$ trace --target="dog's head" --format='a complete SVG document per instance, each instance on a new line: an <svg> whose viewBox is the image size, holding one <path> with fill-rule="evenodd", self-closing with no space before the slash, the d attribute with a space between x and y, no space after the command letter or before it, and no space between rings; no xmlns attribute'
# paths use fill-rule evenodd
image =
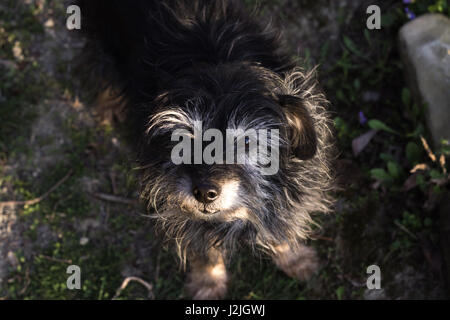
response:
<svg viewBox="0 0 450 320"><path fill-rule="evenodd" d="M157 217L170 237L190 241L195 237L203 237L204 243L222 242L245 231L259 243L274 243L284 238L304 237L308 229L309 213L314 210L326 211L328 202L324 193L329 187L330 177L328 162L330 154L330 126L324 107L326 102L323 96L315 90L311 75L297 71L281 76L259 66L243 65L228 65L200 70L192 70L170 82L169 89L155 100L155 109L149 121L140 159L145 170L142 196L155 211Z"/></svg>

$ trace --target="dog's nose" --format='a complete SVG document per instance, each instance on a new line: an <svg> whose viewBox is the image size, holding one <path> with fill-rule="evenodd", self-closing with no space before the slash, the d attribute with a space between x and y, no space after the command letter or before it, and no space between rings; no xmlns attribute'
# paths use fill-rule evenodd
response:
<svg viewBox="0 0 450 320"><path fill-rule="evenodd" d="M210 203L214 201L219 197L220 193L220 189L218 186L211 184L199 184L193 188L193 193L196 200L203 203L207 204Z"/></svg>

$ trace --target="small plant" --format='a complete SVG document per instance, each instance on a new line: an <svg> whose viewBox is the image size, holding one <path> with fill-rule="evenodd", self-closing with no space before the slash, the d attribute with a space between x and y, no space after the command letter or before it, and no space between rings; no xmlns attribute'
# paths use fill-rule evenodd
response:
<svg viewBox="0 0 450 320"><path fill-rule="evenodd" d="M403 0L404 9L404 13L407 18L411 20L415 18L421 14L428 13L438 13L445 14L450 16L450 8L448 4L447 0Z"/></svg>

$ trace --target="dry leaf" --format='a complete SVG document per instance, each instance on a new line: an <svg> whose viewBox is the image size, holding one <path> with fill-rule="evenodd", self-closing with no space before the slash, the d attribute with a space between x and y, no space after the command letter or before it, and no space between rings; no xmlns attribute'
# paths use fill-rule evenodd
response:
<svg viewBox="0 0 450 320"><path fill-rule="evenodd" d="M80 101L78 96L77 95L75 99L72 103L72 107L76 110L78 110L78 111L82 109L84 105Z"/></svg>
<svg viewBox="0 0 450 320"><path fill-rule="evenodd" d="M363 151L365 147L366 147L377 132L377 130L370 130L364 134L352 140L352 147L354 156L356 156L361 152Z"/></svg>
<svg viewBox="0 0 450 320"><path fill-rule="evenodd" d="M420 136L422 143L428 155L433 162L436 162L436 157L432 151L431 150L427 142L423 136Z"/></svg>
<svg viewBox="0 0 450 320"><path fill-rule="evenodd" d="M404 183L403 187L404 191L408 191L412 189L417 186L417 181L416 179L418 174L416 173L412 175L404 182Z"/></svg>
<svg viewBox="0 0 450 320"><path fill-rule="evenodd" d="M439 161L442 169L445 175L447 173L446 166L446 162L445 157L442 153L439 160Z"/></svg>
<svg viewBox="0 0 450 320"><path fill-rule="evenodd" d="M53 19L49 18L51 19L49 19L45 22L44 26L48 28L53 28L55 24Z"/></svg>
<svg viewBox="0 0 450 320"><path fill-rule="evenodd" d="M375 190L378 189L381 185L381 181L379 180L375 181L371 186L371 188Z"/></svg>
<svg viewBox="0 0 450 320"><path fill-rule="evenodd" d="M24 57L21 45L19 41L16 41L14 44L13 50L13 54L16 60L20 62L24 60Z"/></svg>
<svg viewBox="0 0 450 320"><path fill-rule="evenodd" d="M414 173L420 170L424 171L428 169L429 168L427 164L425 164L421 163L423 164L417 164L414 168L410 170L410 173Z"/></svg>

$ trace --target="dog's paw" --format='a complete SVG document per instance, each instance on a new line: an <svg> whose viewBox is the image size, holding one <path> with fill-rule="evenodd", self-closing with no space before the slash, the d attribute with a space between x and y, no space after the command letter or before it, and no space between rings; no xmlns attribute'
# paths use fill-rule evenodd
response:
<svg viewBox="0 0 450 320"><path fill-rule="evenodd" d="M218 300L224 298L227 290L226 284L218 282L215 283L203 284L200 285L196 283L188 282L187 287L188 294L195 300Z"/></svg>
<svg viewBox="0 0 450 320"><path fill-rule="evenodd" d="M287 244L280 245L276 247L276 252L273 258L276 265L289 276L298 279L302 281L308 281L317 271L320 265L319 260L315 251L315 250L309 247L301 245L295 249L293 249Z"/></svg>
<svg viewBox="0 0 450 320"><path fill-rule="evenodd" d="M190 296L195 300L215 300L224 298L227 290L227 276L224 264L218 264L218 265L200 270L193 271L189 274L188 279L186 286L187 291Z"/></svg>

